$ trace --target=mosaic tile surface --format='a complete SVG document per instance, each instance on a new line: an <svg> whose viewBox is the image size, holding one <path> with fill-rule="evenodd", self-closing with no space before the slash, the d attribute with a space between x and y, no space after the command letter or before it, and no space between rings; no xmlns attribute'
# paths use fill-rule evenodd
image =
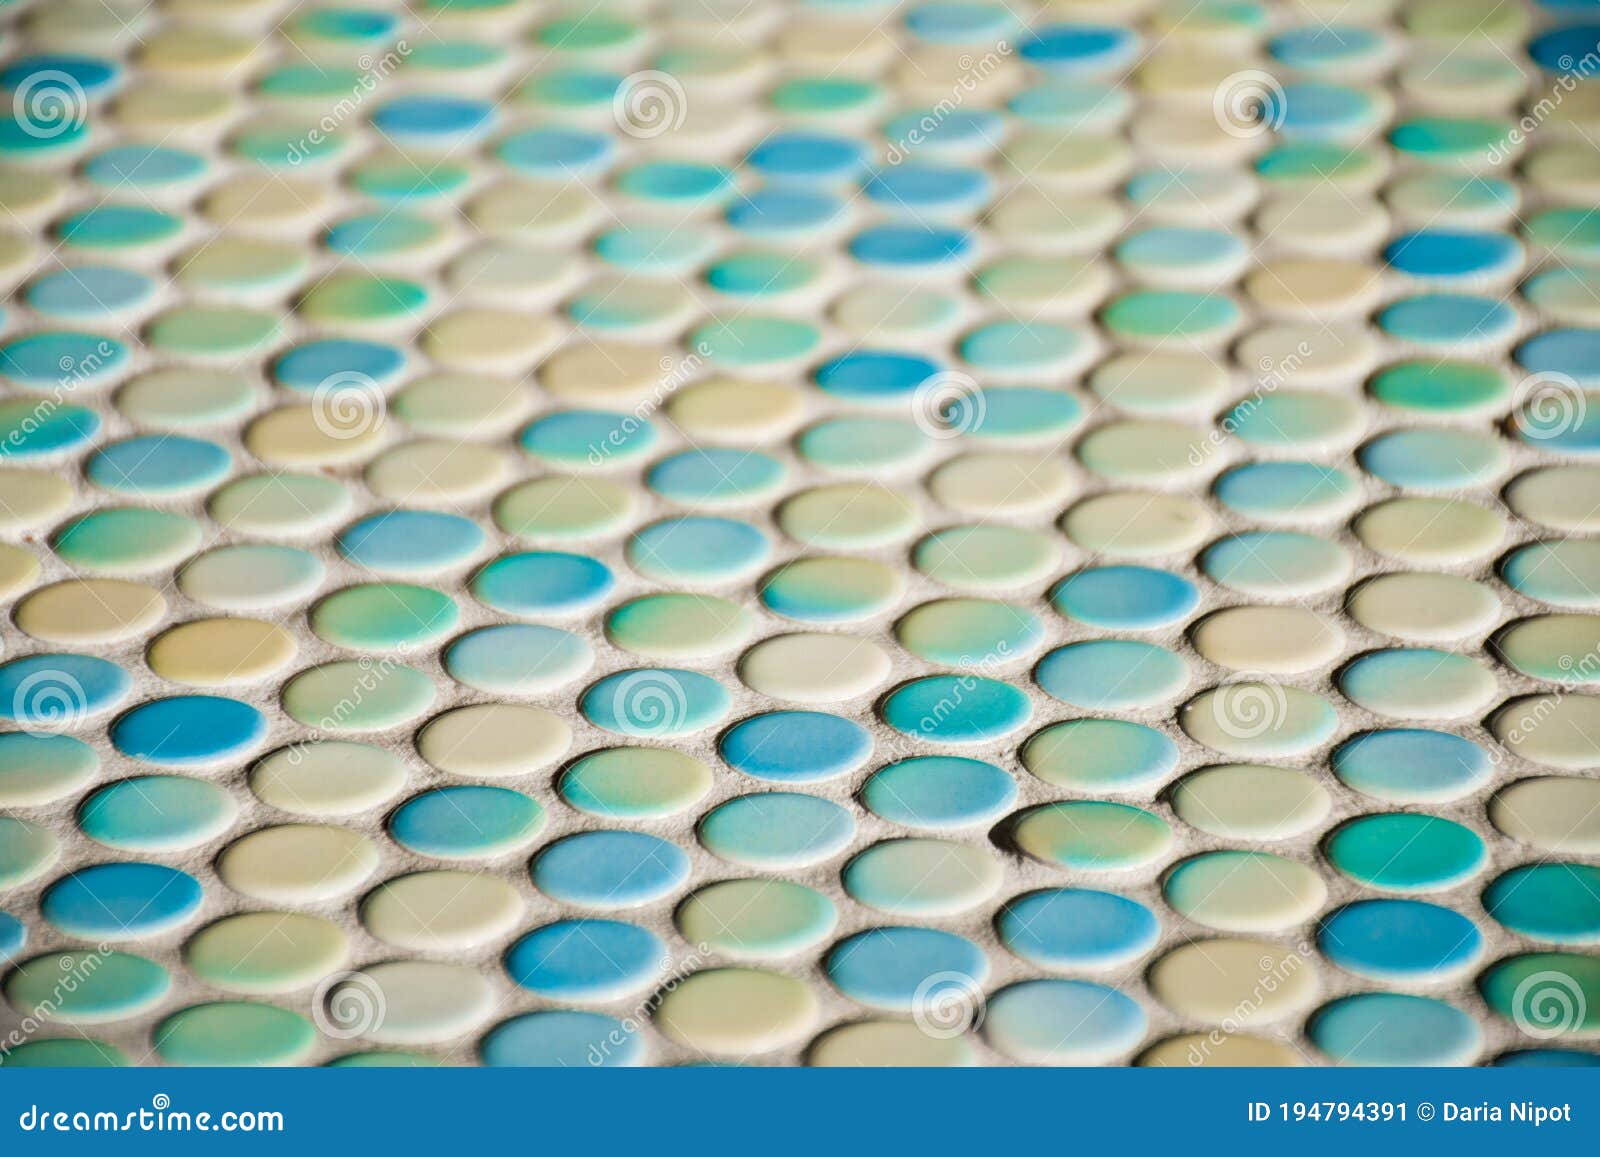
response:
<svg viewBox="0 0 1600 1157"><path fill-rule="evenodd" d="M1499 0L1061 0L1055 3L718 0L566 6L521 0L299 5L280 0L44 0L4 6L0 156L0 598L0 1046L5 1064L1596 1064L1600 1006L1600 396L1600 14L1588 3Z"/></svg>

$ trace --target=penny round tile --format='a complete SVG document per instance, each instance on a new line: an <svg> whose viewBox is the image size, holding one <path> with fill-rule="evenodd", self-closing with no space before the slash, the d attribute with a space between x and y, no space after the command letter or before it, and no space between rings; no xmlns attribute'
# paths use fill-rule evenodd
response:
<svg viewBox="0 0 1600 1157"><path fill-rule="evenodd" d="M505 970L518 985L545 997L583 1002L602 1002L639 991L659 973L667 949L656 935L646 929L620 921L579 919L560 921L533 930L514 943L505 955Z"/></svg>
<svg viewBox="0 0 1600 1157"><path fill-rule="evenodd" d="M883 683L892 667L890 657L873 642L844 635L803 633L773 637L758 643L743 655L738 666L741 679L752 689L774 698L816 704L839 702L869 693Z"/></svg>
<svg viewBox="0 0 1600 1157"><path fill-rule="evenodd" d="M1329 792L1312 778L1297 771L1265 765L1229 764L1205 768L1185 776L1175 787L1171 795L1172 808L1182 821L1204 832L1225 838L1269 841L1292 838L1316 828L1328 815L1333 804Z"/></svg>
<svg viewBox="0 0 1600 1157"><path fill-rule="evenodd" d="M497 876L449 869L417 872L390 879L366 895L360 906L360 920L368 932L383 942L405 950L461 953L499 940L522 920L525 904L512 886Z"/></svg>
<svg viewBox="0 0 1600 1157"><path fill-rule="evenodd" d="M1472 829L1442 818L1411 813L1365 815L1342 826L1329 837L1326 846L1327 858L1340 872L1371 886L1402 892L1421 892L1451 887L1477 874L1487 860L1484 842Z"/></svg>
<svg viewBox="0 0 1600 1157"><path fill-rule="evenodd" d="M345 961L348 950L347 936L337 925L323 917L291 912L252 912L226 917L199 931L184 947L185 964L202 980L225 991L248 995L283 993L301 988L338 969Z"/></svg>
<svg viewBox="0 0 1600 1157"><path fill-rule="evenodd" d="M1590 806L1591 801L1600 796L1594 781L1580 777L1549 776L1521 779L1502 790L1488 804L1488 815L1495 827L1508 836L1530 846L1547 852L1588 854L1594 847L1600 847L1600 824Z"/></svg>
<svg viewBox="0 0 1600 1157"><path fill-rule="evenodd" d="M844 849L855 835L856 823L853 814L838 804L815 796L788 792L764 792L737 797L711 810L701 820L698 832L701 843L713 854L729 862L758 868L777 869L807 867L832 857Z"/></svg>

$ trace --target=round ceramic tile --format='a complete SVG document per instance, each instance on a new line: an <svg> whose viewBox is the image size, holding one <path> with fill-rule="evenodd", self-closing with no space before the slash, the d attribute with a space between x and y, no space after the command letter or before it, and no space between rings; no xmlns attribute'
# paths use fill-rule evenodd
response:
<svg viewBox="0 0 1600 1157"><path fill-rule="evenodd" d="M1134 355L1116 355L1096 367L1089 379L1090 389L1101 399L1131 413L1158 415L1175 412L1187 412L1211 408L1221 400L1229 386L1228 375L1205 355L1180 351L1158 350Z"/></svg>
<svg viewBox="0 0 1600 1157"><path fill-rule="evenodd" d="M1363 794L1395 803L1431 802L1455 799L1481 786L1490 777L1492 766L1490 754L1469 740L1448 733L1418 729L1376 730L1359 735L1340 746L1332 755L1332 768L1341 781Z"/></svg>
<svg viewBox="0 0 1600 1157"><path fill-rule="evenodd" d="M692 585L724 583L750 575L767 561L772 551L772 543L762 531L744 522L724 518L692 516L665 520L644 528L630 538L625 549L630 567L647 578L662 583Z"/></svg>
<svg viewBox="0 0 1600 1157"><path fill-rule="evenodd" d="M169 568L195 551L203 539L202 527L192 519L168 512L129 507L110 507L95 511L71 522L58 531L51 544L56 554L73 566L83 570L141 574Z"/></svg>
<svg viewBox="0 0 1600 1157"><path fill-rule="evenodd" d="M1168 776L1178 763L1178 747L1162 733L1144 725L1121 720L1089 718L1060 722L1032 736L1023 746L1020 753L1022 763L1031 773L1056 786L1089 791L1138 791L1147 789Z"/></svg>
<svg viewBox="0 0 1600 1157"><path fill-rule="evenodd" d="M1292 1045L1235 1032L1224 1034L1187 1034L1173 1037L1159 1043L1140 1055L1137 1062L1141 1067L1168 1067L1173 1068L1202 1066L1221 1067L1298 1067L1305 1063L1301 1055Z"/></svg>
<svg viewBox="0 0 1600 1157"><path fill-rule="evenodd" d="M0 529L12 532L32 529L52 521L70 507L73 487L66 480L48 472L24 469L7 469L0 472Z"/></svg>
<svg viewBox="0 0 1600 1157"><path fill-rule="evenodd" d="M1003 660L1022 656L1035 649L1043 639L1043 630L1038 620L1028 612L1004 602L976 599L945 599L923 604L909 612L896 624L895 633L902 646L913 655L937 664L955 666L969 665L977 656L994 655Z"/></svg>
<svg viewBox="0 0 1600 1157"><path fill-rule="evenodd" d="M1170 796L1174 811L1181 820L1203 832L1224 838L1270 841L1292 838L1318 827L1331 811L1332 801L1329 792L1312 778L1294 770L1263 765L1229 764L1201 769L1184 777L1175 787Z"/></svg>
<svg viewBox="0 0 1600 1157"><path fill-rule="evenodd" d="M1469 1016L1452 1006L1427 997L1376 992L1342 998L1321 1008L1308 1026L1308 1035L1317 1048L1339 1064L1391 1066L1436 1065L1461 1065L1470 1063L1481 1047L1481 1030Z"/></svg>
<svg viewBox="0 0 1600 1157"><path fill-rule="evenodd" d="M1068 510L1061 520L1061 529L1074 544L1087 551L1102 553L1112 558L1150 558L1180 553L1194 548L1206 537L1213 522L1205 507L1183 496L1131 491L1112 491L1085 499Z"/></svg>
<svg viewBox="0 0 1600 1157"><path fill-rule="evenodd" d="M1070 480L1065 467L1058 458L979 453L970 454L951 460L934 472L927 484L929 493L936 502L957 513L982 517L1027 515L1057 507L1070 492Z"/></svg>
<svg viewBox="0 0 1600 1157"><path fill-rule="evenodd" d="M125 700L132 686L131 676L119 666L102 659L72 654L36 654L5 663L0 669L0 717L37 732L72 728L86 719L113 709Z"/></svg>
<svg viewBox="0 0 1600 1157"><path fill-rule="evenodd" d="M1164 420L1139 419L1108 423L1097 428L1078 443L1075 453L1080 463L1091 472L1113 481L1161 485L1181 482L1193 476L1203 462L1207 433L1199 428Z"/></svg>
<svg viewBox="0 0 1600 1157"><path fill-rule="evenodd" d="M8 889L20 886L42 875L56 863L60 855L60 840L50 830L22 818L0 816L0 835L5 836L5 848L0 853L0 886ZM130 891L145 889L144 878L134 874L130 865L129 870L120 874L104 872L80 885L76 877L67 877L51 886L48 892L55 914L46 918L67 932L79 932L97 927L83 918L84 897L93 902L104 892L109 904L116 904L115 895L118 888L127 885ZM148 927L133 924L133 916L124 914L111 926L119 932L119 938L135 937L165 930L157 915Z"/></svg>
<svg viewBox="0 0 1600 1157"><path fill-rule="evenodd" d="M1500 573L1508 585L1523 595L1559 606L1586 607L1600 605L1600 550L1589 540L1570 538L1557 541L1537 542L1518 548L1503 560Z"/></svg>
<svg viewBox="0 0 1600 1157"><path fill-rule="evenodd" d="M16 1010L51 1008L51 1019L67 1026L87 1026L119 1020L151 1009L167 995L171 982L167 970L153 961L129 953L70 951L36 957L18 964L6 978L3 988L7 1000ZM81 982L67 992L61 980L64 973L81 976ZM96 967L84 968L85 960L98 960Z"/></svg>
<svg viewBox="0 0 1600 1157"><path fill-rule="evenodd" d="M1511 870L1494 879L1483 892L1483 905L1493 919L1512 931L1532 939L1560 944L1591 944L1600 939L1600 904L1596 903L1594 890L1600 871L1589 865L1555 862L1526 865Z"/></svg>
<svg viewBox="0 0 1600 1157"><path fill-rule="evenodd" d="M1327 888L1315 869L1296 861L1261 852L1218 851L1204 854L1179 864L1167 877L1163 890L1167 902L1183 916L1198 923L1224 932L1256 932L1277 931L1302 923L1321 908L1327 897Z"/></svg>
<svg viewBox="0 0 1600 1157"><path fill-rule="evenodd" d="M723 968L697 972L684 980L661 1000L653 1019L663 1035L698 1052L742 1057L769 1052L806 1037L819 1014L817 998L802 981L777 973L745 968Z"/></svg>
<svg viewBox="0 0 1600 1157"><path fill-rule="evenodd" d="M1426 430L1403 430L1383 435L1362 447L1357 459L1368 473L1398 488L1413 490L1460 490L1485 485L1504 470L1507 453L1499 442L1466 431Z"/></svg>
<svg viewBox="0 0 1600 1157"><path fill-rule="evenodd" d="M249 380L219 371L194 370L157 370L135 379L117 392L117 407L125 417L141 425L175 429L199 426L212 426L241 418L253 408L256 396Z"/></svg>
<svg viewBox="0 0 1600 1157"><path fill-rule="evenodd" d="M1456 498L1402 497L1384 501L1366 509L1352 525L1356 536L1370 549L1404 563L1434 567L1471 561L1493 551L1505 533L1504 523L1494 512Z"/></svg>
<svg viewBox="0 0 1600 1157"><path fill-rule="evenodd" d="M163 618L168 604L157 589L140 583L109 579L72 579L35 590L18 603L14 615L16 625L27 634L46 642L64 645L103 645L122 641L147 631Z"/></svg>
<svg viewBox="0 0 1600 1157"><path fill-rule="evenodd" d="M9 447L11 457L21 462L58 457L65 452L82 446L93 438L101 425L101 419L92 411L80 406L63 404L42 415L37 404L20 398L0 403L0 436Z"/></svg>
<svg viewBox="0 0 1600 1157"><path fill-rule="evenodd" d="M496 992L489 981L468 965L428 961L391 961L370 965L343 978L328 989L325 1016L339 1034L355 1032L383 1044L422 1044L451 1040L481 1025L494 1011Z"/></svg>
<svg viewBox="0 0 1600 1157"><path fill-rule="evenodd" d="M152 642L146 656L152 670L166 680L191 686L216 687L260 682L292 661L298 649L292 637L277 625L253 619L230 618L195 620L166 631Z"/></svg>
<svg viewBox="0 0 1600 1157"><path fill-rule="evenodd" d="M1491 967L1480 980L1478 986L1490 1009L1529 1035L1548 1041L1567 1036L1591 1037L1600 1025L1593 1001L1600 988L1600 972L1591 956L1559 952L1539 952L1505 958Z"/></svg>
<svg viewBox="0 0 1600 1157"><path fill-rule="evenodd" d="M761 868L782 869L808 866L830 858L847 847L855 833L855 821L850 812L833 802L813 796L786 792L769 792L738 797L718 806L702 818L698 832L701 843L712 853L729 862Z"/></svg>
<svg viewBox="0 0 1600 1157"><path fill-rule="evenodd" d="M1374 398L1385 405L1417 416L1486 413L1500 408L1510 397L1510 386L1502 373L1490 366L1458 361L1396 362L1372 378L1368 388Z"/></svg>
<svg viewBox="0 0 1600 1157"><path fill-rule="evenodd" d="M414 647L436 640L454 627L460 611L453 599L434 588L402 583L370 583L347 587L324 598L307 615L312 631L325 641L344 648L363 650L387 650Z"/></svg>
<svg viewBox="0 0 1600 1157"><path fill-rule="evenodd" d="M882 842L855 856L840 873L846 892L860 903L890 914L915 918L941 917L965 912L991 897L999 888L1003 874L999 862L983 848L935 839L905 839Z"/></svg>
<svg viewBox="0 0 1600 1157"><path fill-rule="evenodd" d="M1346 639L1337 625L1324 617L1298 607L1241 606L1222 610L1206 617L1191 630L1195 649L1210 662L1236 670L1275 674L1294 674L1325 666L1343 651Z"/></svg>
<svg viewBox="0 0 1600 1157"><path fill-rule="evenodd" d="M485 542L484 532L475 522L459 516L430 511L401 509L389 511L360 520L340 533L334 543L343 556L360 567L386 575L412 576L433 574L456 567L474 555Z"/></svg>
<svg viewBox="0 0 1600 1157"><path fill-rule="evenodd" d="M963 1067L974 1063L972 1046L960 1036L930 1036L915 1024L896 1021L869 1021L855 1022L832 1029L813 1042L807 1057L807 1064L818 1067Z"/></svg>
<svg viewBox="0 0 1600 1157"><path fill-rule="evenodd" d="M216 860L217 873L224 883L241 894L268 904L304 905L344 897L362 884L378 867L379 854L372 842L354 831L328 825L292 824L259 829L231 843Z"/></svg>
<svg viewBox="0 0 1600 1157"><path fill-rule="evenodd" d="M505 533L536 541L560 542L588 539L619 531L633 514L637 500L632 493L615 484L601 479L572 476L550 475L512 488L497 498L492 509L495 522Z"/></svg>
<svg viewBox="0 0 1600 1157"><path fill-rule="evenodd" d="M495 778L525 774L547 765L562 756L571 744L571 728L557 716L541 708L507 703L487 703L459 707L434 718L417 733L416 746L419 754L432 765L451 774L474 777Z"/></svg>
<svg viewBox="0 0 1600 1157"><path fill-rule="evenodd" d="M208 511L219 524L242 533L278 538L287 538L324 529L341 518L352 502L350 494L333 479L294 473L271 473L241 478L222 487L211 498Z"/></svg>
<svg viewBox="0 0 1600 1157"><path fill-rule="evenodd" d="M1600 814L1593 806L1600 798L1600 786L1592 779L1564 776L1522 778L1499 792L1489 803L1488 815L1495 827L1508 836L1532 847L1551 853L1588 854L1600 846Z"/></svg>
<svg viewBox="0 0 1600 1157"><path fill-rule="evenodd" d="M1010 901L996 920L1000 938L1007 948L1023 959L1052 970L1106 969L1130 962L1152 949L1159 937L1160 925L1153 913L1135 901L1113 893L1074 888L1064 888L1031 893Z"/></svg>
<svg viewBox="0 0 1600 1157"><path fill-rule="evenodd" d="M1307 691L1270 682L1245 679L1208 690L1181 707L1177 722L1194 741L1231 756L1272 758L1301 754L1319 746L1330 738L1338 725L1335 711L1324 699Z"/></svg>
<svg viewBox="0 0 1600 1157"><path fill-rule="evenodd" d="M250 912L227 917L199 931L184 947L185 962L195 976L222 990L248 995L283 993L306 987L340 968L348 954L347 936L337 925L323 917L291 912Z"/></svg>
<svg viewBox="0 0 1600 1157"><path fill-rule="evenodd" d="M1498 687L1493 675L1480 664L1464 656L1438 650L1398 648L1364 654L1338 674L1339 689L1356 704L1378 714L1411 719L1450 719L1470 714L1487 705Z"/></svg>
<svg viewBox="0 0 1600 1157"><path fill-rule="evenodd" d="M249 424L243 439L247 450L268 465L280 469L339 467L364 460L375 452L386 422L381 401L365 387L348 387L348 401L331 391L322 405L286 405L262 415Z"/></svg>
<svg viewBox="0 0 1600 1157"><path fill-rule="evenodd" d="M389 834L399 844L419 854L442 859L490 859L530 845L546 819L542 806L521 793L504 788L474 784L433 789L406 802L389 817Z"/></svg>
<svg viewBox="0 0 1600 1157"><path fill-rule="evenodd" d="M182 695L146 701L119 717L108 730L112 744L123 755L146 762L173 767L208 767L239 757L259 747L269 731L269 722L257 708L235 699L208 695Z"/></svg>
<svg viewBox="0 0 1600 1157"><path fill-rule="evenodd" d="M849 998L868 1007L897 1012L922 1011L926 1020L932 1014L939 1032L955 1027L955 1035L973 1024L980 987L990 968L983 950L964 937L945 931L911 926L890 926L870 929L842 940L830 951L824 963L829 979Z"/></svg>
<svg viewBox="0 0 1600 1157"><path fill-rule="evenodd" d="M1541 468L1519 476L1505 489L1505 500L1510 508L1524 518L1564 531L1589 531L1600 525L1596 512L1600 497L1600 469L1578 465L1562 465Z"/></svg>
<svg viewBox="0 0 1600 1157"><path fill-rule="evenodd" d="M596 816L612 818L650 818L678 813L709 792L713 780L710 770L701 761L668 749L644 748L614 748L588 754L572 764L560 782L561 796L572 806Z"/></svg>
<svg viewBox="0 0 1600 1157"><path fill-rule="evenodd" d="M707 945L735 959L780 959L817 945L831 933L836 923L836 907L826 896L802 885L776 880L748 879L720 881L694 893L679 908L675 917L678 928L689 943Z"/></svg>
<svg viewBox="0 0 1600 1157"><path fill-rule="evenodd" d="M1491 589L1482 584L1459 576L1410 572L1384 574L1360 585L1348 598L1347 611L1354 620L1371 630L1414 642L1445 642L1483 634L1500 618L1501 604Z"/></svg>
<svg viewBox="0 0 1600 1157"><path fill-rule="evenodd" d="M648 984L660 970L667 950L655 933L631 924L610 920L580 919L560 921L535 929L514 943L505 956L506 971L518 985L543 996L580 1002L605 1001L634 992Z"/></svg>
<svg viewBox="0 0 1600 1157"><path fill-rule="evenodd" d="M638 1033L625 1031L622 1021L597 1013L561 1010L551 1010L524 1014L501 1023L484 1036L479 1047L483 1063L492 1066L534 1067L631 1066L640 1063L645 1049Z"/></svg>
<svg viewBox="0 0 1600 1157"><path fill-rule="evenodd" d="M119 781L86 798L77 811L77 825L83 834L107 846L131 852L171 852L195 847L225 833L237 817L238 808L232 797L220 787L205 781L181 776L141 776Z"/></svg>
<svg viewBox="0 0 1600 1157"><path fill-rule="evenodd" d="M1199 603L1199 592L1187 579L1167 571L1137 566L1109 566L1083 570L1059 583L1049 595L1053 604L1062 614L1091 626L1114 630L1150 630L1169 625L1187 616Z"/></svg>
<svg viewBox="0 0 1600 1157"><path fill-rule="evenodd" d="M40 897L40 912L45 921L68 936L104 942L119 942L159 935L183 926L195 917L204 899L202 885L188 874L163 865L138 862L119 862L90 866L55 880ZM15 858L6 872L9 887L25 881L32 873L23 858L32 855L39 871L54 857L55 838L42 829L8 833L7 845ZM47 838L48 853L37 846Z"/></svg>
<svg viewBox="0 0 1600 1157"><path fill-rule="evenodd" d="M1438 817L1409 813L1365 815L1340 827L1327 841L1326 854L1330 863L1345 875L1370 886L1401 892L1420 892L1452 887L1477 874L1487 860L1483 840L1469 828Z"/></svg>
<svg viewBox="0 0 1600 1157"><path fill-rule="evenodd" d="M537 695L557 688L580 678L593 664L593 648L580 637L556 628L517 624L486 627L458 638L445 651L441 658L448 673L459 682L486 692L516 695Z"/></svg>
<svg viewBox="0 0 1600 1157"><path fill-rule="evenodd" d="M1345 581L1354 564L1346 548L1324 538L1284 531L1257 531L1235 535L1212 544L1201 557L1200 565L1210 579L1241 593L1270 598L1301 597L1315 594Z"/></svg>
<svg viewBox="0 0 1600 1157"><path fill-rule="evenodd" d="M360 920L368 932L385 943L405 950L460 953L499 940L522 920L525 904L512 886L498 877L457 870L420 871L391 879L367 894L360 905Z"/></svg>
<svg viewBox="0 0 1600 1157"><path fill-rule="evenodd" d="M937 531L917 543L912 552L912 563L919 570L942 584L963 590L1007 590L1043 579L1054 570L1060 555L1060 546L1046 534L1008 526L978 524L951 527Z"/></svg>
<svg viewBox="0 0 1600 1157"><path fill-rule="evenodd" d="M280 749L256 763L249 776L250 789L262 803L285 812L317 818L351 816L370 810L396 795L406 782L406 767L398 757L381 747L345 741L324 740Z"/></svg>
<svg viewBox="0 0 1600 1157"><path fill-rule="evenodd" d="M905 579L892 568L874 560L810 556L785 565L763 581L760 598L768 609L785 617L807 622L832 623L858 620L881 612L897 601L905 585Z"/></svg>
<svg viewBox="0 0 1600 1157"><path fill-rule="evenodd" d="M681 888L691 871L687 854L677 845L646 833L600 830L572 835L545 847L534 861L531 878L537 888L555 901L604 910L628 908L655 901Z"/></svg>
<svg viewBox="0 0 1600 1157"><path fill-rule="evenodd" d="M54 802L78 791L89 783L99 766L99 760L93 748L81 741L65 735L41 734L14 731L0 734L0 807L32 807Z"/></svg>
<svg viewBox="0 0 1600 1157"><path fill-rule="evenodd" d="M1208 1023L1248 1030L1278 1022L1307 1008L1317 998L1318 982L1315 968L1295 953L1271 942L1243 939L1196 940L1173 949L1157 960L1148 973L1148 982L1157 1000L1179 1015Z"/></svg>
<svg viewBox="0 0 1600 1157"><path fill-rule="evenodd" d="M754 621L748 610L729 600L710 595L663 593L644 596L616 607L606 616L606 637L615 647L648 658L666 660L702 659L734 649L746 641L754 629Z"/></svg>
<svg viewBox="0 0 1600 1157"><path fill-rule="evenodd" d="M1072 706L1115 711L1148 706L1174 698L1189 683L1190 673L1187 662L1174 652L1152 644L1128 640L1097 640L1067 645L1045 655L1034 670L1034 679L1047 694Z"/></svg>
<svg viewBox="0 0 1600 1157"><path fill-rule="evenodd" d="M1145 866L1164 853L1172 842L1172 830L1159 816L1129 805L1087 800L1049 804L1027 811L1016 823L1012 834L1017 847L1042 862L1065 869L1102 872L1125 871Z"/></svg>
<svg viewBox="0 0 1600 1157"><path fill-rule="evenodd" d="M983 1026L984 1037L1001 1053L1023 1063L1069 1065L1105 1063L1135 1048L1146 1034L1146 1016L1135 1000L1114 989L1082 980L1031 980L1012 985L995 994L988 1003Z"/></svg>
<svg viewBox="0 0 1600 1157"><path fill-rule="evenodd" d="M298 722L324 731L345 732L381 731L418 718L432 703L436 693L431 679L417 670L386 660L380 663L365 659L330 663L308 669L295 676L283 687L282 700L285 711Z"/></svg>
<svg viewBox="0 0 1600 1157"><path fill-rule="evenodd" d="M751 688L770 697L805 703L834 703L864 695L881 685L888 676L892 664L887 654L872 642L844 635L822 634L791 634L764 640L748 650L739 661L739 676Z"/></svg>
<svg viewBox="0 0 1600 1157"><path fill-rule="evenodd" d="M783 532L799 542L814 548L852 550L869 549L901 540L914 531L920 520L915 507L899 494L877 485L842 483L803 491L783 503L776 513L777 524Z"/></svg>
<svg viewBox="0 0 1600 1157"><path fill-rule="evenodd" d="M613 576L603 562L586 556L557 552L530 552L503 556L486 565L471 581L472 594L486 605L509 614L527 617L542 615L568 616L590 608L610 592L614 584Z"/></svg>
<svg viewBox="0 0 1600 1157"><path fill-rule="evenodd" d="M590 722L609 731L637 738L660 737L688 734L705 729L725 717L732 703L727 689L715 679L697 672L662 667L619 671L592 685L582 696L578 707Z"/></svg>
<svg viewBox="0 0 1600 1157"><path fill-rule="evenodd" d="M979 744L1004 736L1023 726L1031 714L1031 706L1025 696L1013 686L991 679L968 675L964 676L931 676L903 685L884 700L881 710L885 723L901 732L933 742L956 745Z"/></svg>

